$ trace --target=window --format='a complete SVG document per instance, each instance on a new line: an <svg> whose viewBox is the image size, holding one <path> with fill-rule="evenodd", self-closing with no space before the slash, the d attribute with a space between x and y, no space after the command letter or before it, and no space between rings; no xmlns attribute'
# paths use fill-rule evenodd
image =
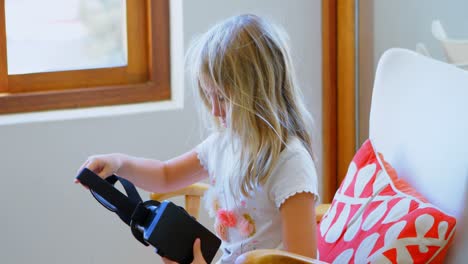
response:
<svg viewBox="0 0 468 264"><path fill-rule="evenodd" d="M131 103L170 99L169 42L169 0L44 0L0 0L0 114Z"/></svg>

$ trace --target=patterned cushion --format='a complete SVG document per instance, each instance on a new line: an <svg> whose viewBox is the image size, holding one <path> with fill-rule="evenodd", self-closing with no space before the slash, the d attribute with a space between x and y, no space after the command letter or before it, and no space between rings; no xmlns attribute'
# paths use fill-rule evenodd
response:
<svg viewBox="0 0 468 264"><path fill-rule="evenodd" d="M429 203L405 182L398 178L395 171L383 160L383 156L376 155L370 140L367 140L356 154L349 167L346 177L335 195L331 206L318 227L318 245L319 259L331 263L442 263L448 247L453 238L455 231L456 219L448 215Z"/></svg>

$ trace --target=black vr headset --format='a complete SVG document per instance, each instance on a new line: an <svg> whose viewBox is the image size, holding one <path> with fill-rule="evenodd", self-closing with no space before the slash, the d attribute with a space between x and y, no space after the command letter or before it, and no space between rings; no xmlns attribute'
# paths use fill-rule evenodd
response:
<svg viewBox="0 0 468 264"><path fill-rule="evenodd" d="M196 238L200 238L201 242L201 249L204 259L209 263L212 261L221 243L220 239L199 223L182 208L169 201L157 202L159 201L150 200L143 202L138 192L132 183L120 177L113 175L104 180L85 167L76 178L84 185L88 187L96 200L109 210L116 213L120 218L124 222L131 227L132 233L136 239L146 246L151 245L155 248L156 253L163 257L170 259L179 263L191 263L193 260L193 245ZM113 186L119 180L125 190L127 197Z"/></svg>

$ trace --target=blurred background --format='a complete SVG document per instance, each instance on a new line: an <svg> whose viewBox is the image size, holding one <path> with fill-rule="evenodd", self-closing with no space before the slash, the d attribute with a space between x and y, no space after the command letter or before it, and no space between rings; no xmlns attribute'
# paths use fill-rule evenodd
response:
<svg viewBox="0 0 468 264"><path fill-rule="evenodd" d="M252 13L266 17L284 27L289 34L295 65L308 107L315 117L316 152L320 161L321 145L321 6L319 0L297 0L288 2L277 0L240 0L232 1L202 0L192 1L170 0L172 94L177 100L176 106L166 108L164 103L142 104L137 110L127 111L125 106L62 111L54 111L32 114L0 115L0 174L2 178L0 196L2 216L0 220L0 263L67 263L72 264L95 263L161 263L160 258L149 248L143 246L133 238L129 228L116 216L99 205L86 190L72 183L77 170L89 155L114 152L159 159L169 159L194 147L204 138L192 100L191 86L184 80L183 55L191 40L217 22L236 14ZM5 0L9 73L45 72L68 69L110 67L126 64L125 0ZM212 222L202 209L200 222L212 229ZM149 199L147 193L141 192L144 198ZM182 199L175 202L183 204Z"/></svg>
<svg viewBox="0 0 468 264"><path fill-rule="evenodd" d="M280 0L200 0L194 1L170 0L171 78L171 101L123 106L101 107L19 114L0 115L0 176L2 180L0 195L2 216L0 220L0 263L162 263L151 248L144 247L133 238L129 228L95 201L87 191L72 183L77 170L89 155L114 152L165 160L181 154L194 147L205 137L192 98L191 85L184 77L183 57L187 48L194 37L206 31L214 24L233 15L251 13L263 16L284 27L289 34L293 58L307 107L314 117L314 149L317 155L317 164L321 191L323 179L322 138L322 0L296 0L287 2ZM4 0L8 59L7 74L18 75L80 69L108 68L128 65L126 6L131 0ZM415 50L427 56L462 67L468 64L467 42L468 38L467 0L440 1L436 0L354 0L356 28L355 73L357 101L355 105L356 148L368 137L369 112L375 68L382 53L393 46ZM211 229L213 223L201 209L200 222ZM147 193L141 192L145 200L149 198ZM183 204L182 199L176 200L177 204Z"/></svg>

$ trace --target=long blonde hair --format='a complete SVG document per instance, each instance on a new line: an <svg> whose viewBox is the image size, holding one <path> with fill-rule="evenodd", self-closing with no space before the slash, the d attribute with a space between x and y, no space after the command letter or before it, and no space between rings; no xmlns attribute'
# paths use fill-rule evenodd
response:
<svg viewBox="0 0 468 264"><path fill-rule="evenodd" d="M222 130L239 139L241 144L240 162L241 176L231 180L230 186L235 190L240 190L245 197L258 186L264 184L272 172L282 151L286 145L288 137L296 135L313 158L310 123L305 121L311 118L304 105L293 67L287 42L287 35L278 27L255 15L247 14L233 17L216 25L194 42L189 50L187 59L198 98L202 101L208 115L211 104L210 98L206 91L210 87L214 87L218 95L224 97L226 105L227 128L225 130L216 118L210 118L216 129Z"/></svg>

